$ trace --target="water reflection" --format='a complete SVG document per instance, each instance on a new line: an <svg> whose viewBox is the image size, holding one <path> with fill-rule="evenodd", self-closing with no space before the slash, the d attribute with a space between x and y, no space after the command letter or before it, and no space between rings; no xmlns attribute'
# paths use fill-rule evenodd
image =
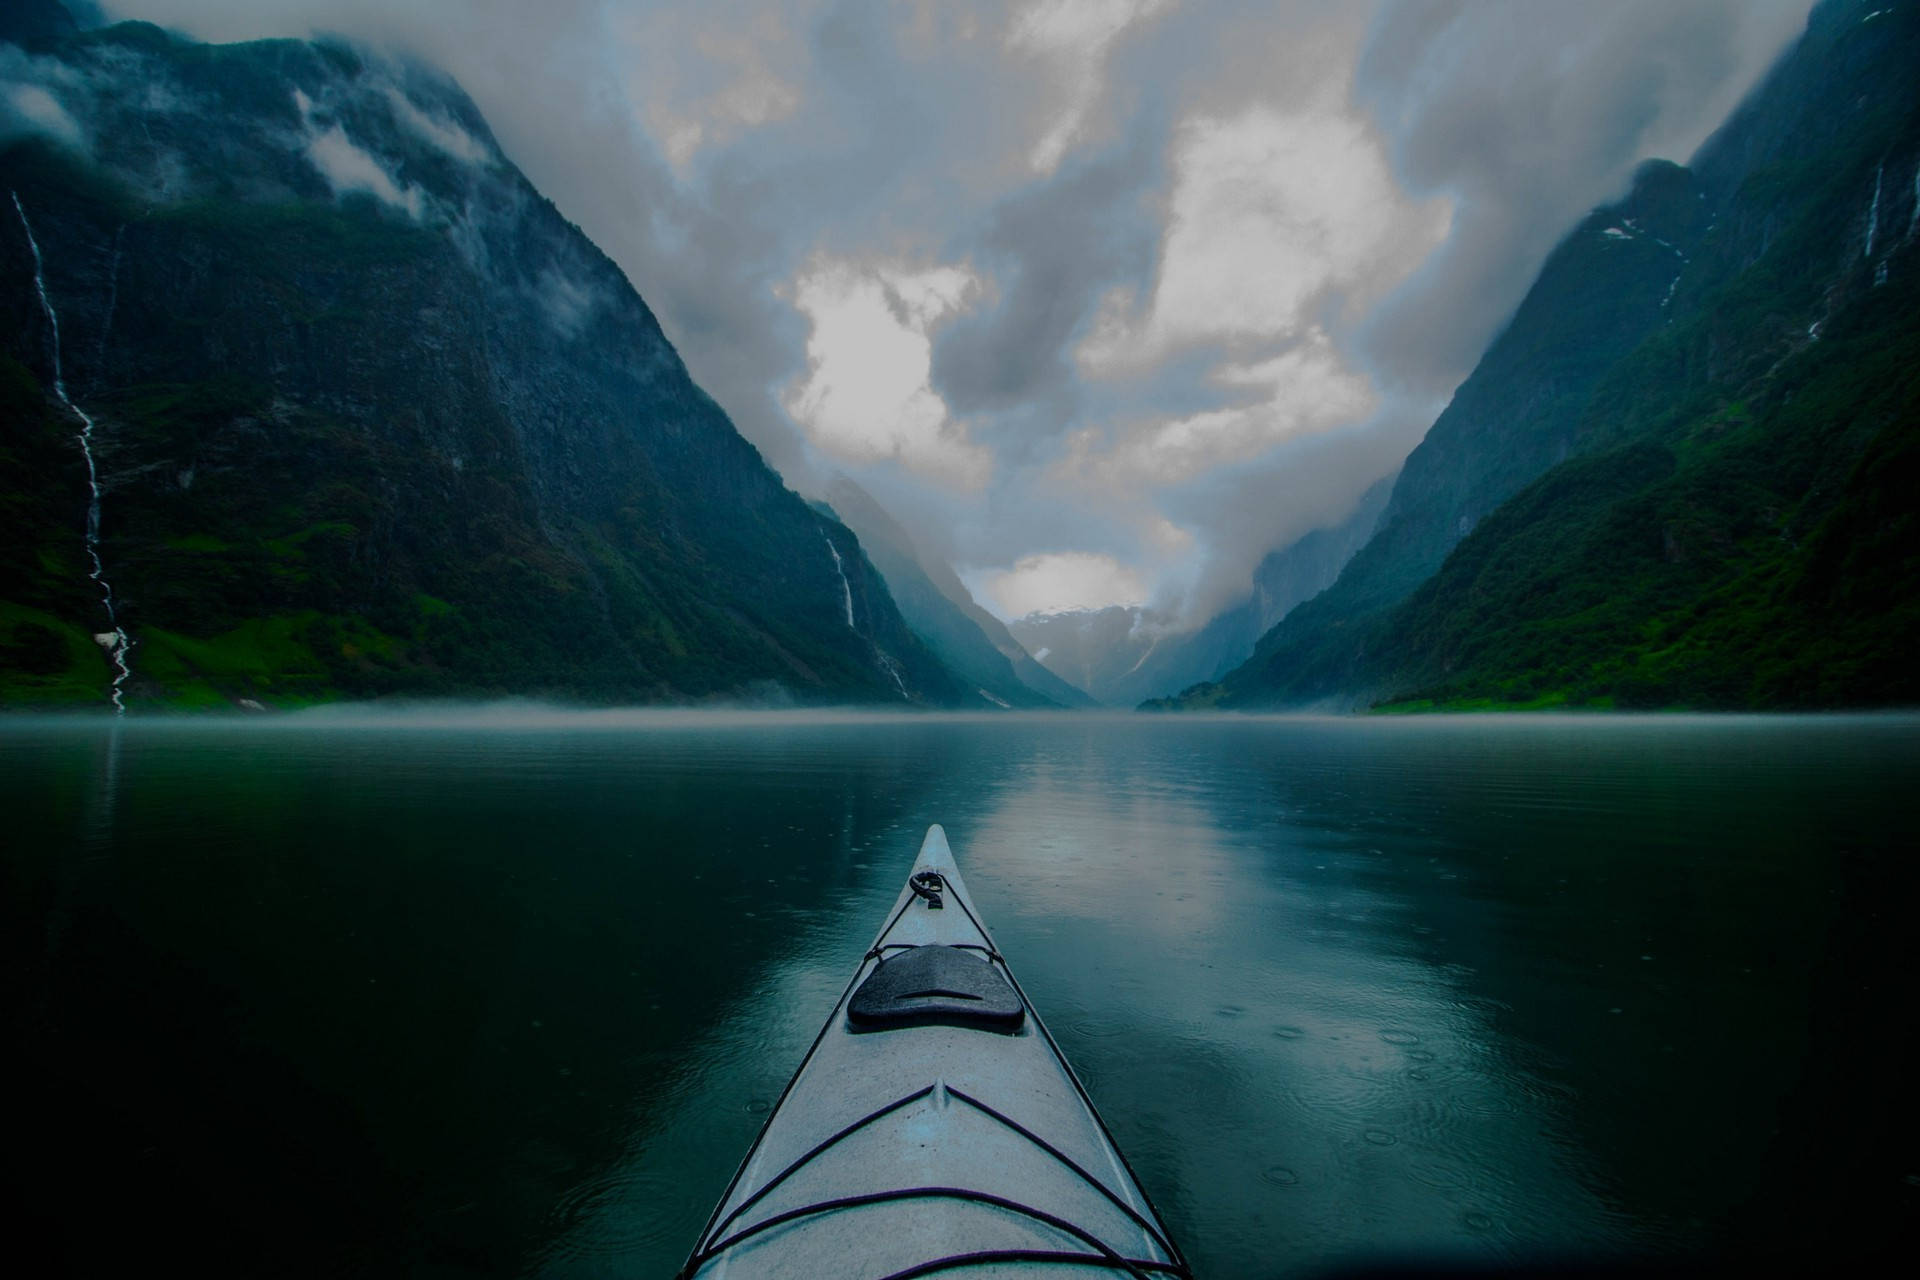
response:
<svg viewBox="0 0 1920 1280"><path fill-rule="evenodd" d="M1301 803L1262 804L1257 782L1299 785L1299 761L1279 763L1277 778L1246 752L1155 741L1141 756L1083 755L1084 768L1040 770L996 792L961 851L1005 947L1032 976L1026 981L1152 1188L1163 1194L1203 1272L1236 1276L1291 1270L1360 1252L1495 1255L1512 1242L1592 1243L1615 1233L1592 1194L1541 1135L1564 1127L1543 1090L1507 1055L1468 974L1434 962L1408 943L1420 893L1428 862L1415 851L1381 852L1361 813L1326 822Z"/></svg>
<svg viewBox="0 0 1920 1280"><path fill-rule="evenodd" d="M1140 718L679 717L284 718L263 724L0 725L0 802L14 818L0 907L9 1009L41 1107L13 1151L41 1213L99 1270L126 1260L88 1223L89 1204L120 1205L124 1239L235 1271L334 1272L374 1258L443 1273L670 1274L878 923L928 821L945 823L987 920L1203 1276L1268 1276L1377 1252L1514 1257L1539 1249L1676 1252L1730 1242L1783 1248L1812 1228L1864 1243L1901 1220L1912 1141L1900 1079L1913 1031L1908 933L1920 724L1912 720L1163 721Z"/></svg>

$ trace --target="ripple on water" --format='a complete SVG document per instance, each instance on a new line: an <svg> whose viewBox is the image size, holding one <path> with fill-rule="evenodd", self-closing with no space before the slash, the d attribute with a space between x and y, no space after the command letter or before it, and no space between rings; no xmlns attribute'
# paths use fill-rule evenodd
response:
<svg viewBox="0 0 1920 1280"><path fill-rule="evenodd" d="M771 1110L772 1104L770 1100L762 1098L752 1098L745 1103L745 1111L752 1115L765 1115Z"/></svg>
<svg viewBox="0 0 1920 1280"><path fill-rule="evenodd" d="M1507 1090L1519 1091L1520 1086L1496 1079L1492 1082L1497 1086L1505 1085L1504 1089L1477 1089L1467 1088L1456 1090L1452 1104L1461 1112L1482 1117L1496 1117L1512 1115L1518 1111L1518 1104Z"/></svg>
<svg viewBox="0 0 1920 1280"><path fill-rule="evenodd" d="M1433 1063L1436 1059L1436 1055L1428 1050L1410 1050L1405 1056L1408 1060L1421 1063Z"/></svg>
<svg viewBox="0 0 1920 1280"><path fill-rule="evenodd" d="M1263 1180L1275 1186L1289 1187L1298 1185L1299 1177L1295 1171L1283 1165L1273 1165L1264 1170L1261 1175Z"/></svg>
<svg viewBox="0 0 1920 1280"><path fill-rule="evenodd" d="M1417 1045L1420 1041L1420 1037L1414 1032L1401 1029L1385 1029L1378 1032L1380 1039L1386 1043L1401 1046Z"/></svg>
<svg viewBox="0 0 1920 1280"><path fill-rule="evenodd" d="M1124 1024L1114 1020L1096 1018L1083 1020L1073 1024L1072 1030L1081 1035L1097 1038L1113 1038L1128 1034L1128 1029Z"/></svg>
<svg viewBox="0 0 1920 1280"><path fill-rule="evenodd" d="M1398 1141L1397 1137L1389 1131L1378 1129L1369 1129L1364 1131L1363 1136L1364 1140L1370 1144L1383 1147L1395 1145Z"/></svg>
<svg viewBox="0 0 1920 1280"><path fill-rule="evenodd" d="M1289 1040L1302 1039L1306 1034L1303 1028L1289 1025L1283 1025L1273 1029L1273 1035L1278 1038Z"/></svg>
<svg viewBox="0 0 1920 1280"><path fill-rule="evenodd" d="M1408 1174L1415 1180L1427 1186L1443 1191L1466 1190L1472 1186L1472 1178L1468 1170L1448 1161L1429 1157L1414 1160L1408 1164Z"/></svg>
<svg viewBox="0 0 1920 1280"><path fill-rule="evenodd" d="M561 1228L549 1251L549 1258L612 1256L674 1242L687 1231L686 1222L698 1217L699 1209L689 1198L684 1180L666 1171L621 1168L593 1177L567 1190L556 1202L549 1217Z"/></svg>
<svg viewBox="0 0 1920 1280"><path fill-rule="evenodd" d="M1494 1221L1490 1215L1476 1211L1464 1214L1462 1220L1467 1227L1477 1232L1483 1232L1493 1229Z"/></svg>

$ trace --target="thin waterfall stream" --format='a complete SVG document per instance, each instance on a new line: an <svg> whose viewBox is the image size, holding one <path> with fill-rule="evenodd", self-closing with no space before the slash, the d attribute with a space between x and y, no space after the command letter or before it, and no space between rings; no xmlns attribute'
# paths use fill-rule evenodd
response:
<svg viewBox="0 0 1920 1280"><path fill-rule="evenodd" d="M830 538L823 534L831 555L843 589L843 600L845 609L846 623L849 629L857 630L855 620L850 585L845 573L842 557Z"/></svg>
<svg viewBox="0 0 1920 1280"><path fill-rule="evenodd" d="M101 489L92 444L95 421L72 401L65 388L61 362L60 325L45 284L42 255L18 192L10 192L32 254L36 292L51 329L53 384L57 399L82 423L78 438L86 462L89 490L84 542L91 564L89 578L100 586L109 628L94 637L108 651L116 671L109 694L117 715L125 712L123 685L131 674L128 657L133 641L119 624L112 590L99 551L101 516Z"/></svg>

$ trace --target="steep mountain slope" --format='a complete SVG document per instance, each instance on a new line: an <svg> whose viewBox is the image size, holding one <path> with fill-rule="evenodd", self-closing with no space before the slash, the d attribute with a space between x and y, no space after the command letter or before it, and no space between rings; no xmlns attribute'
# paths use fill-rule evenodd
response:
<svg viewBox="0 0 1920 1280"><path fill-rule="evenodd" d="M1087 706L1092 700L1042 667L1012 638L1003 624L979 607L951 567L924 554L911 535L870 496L842 475L830 485L826 498L834 515L856 533L861 545L886 583L907 624L957 677L971 684L989 701L1013 707Z"/></svg>
<svg viewBox="0 0 1920 1280"><path fill-rule="evenodd" d="M349 693L543 693L599 699L772 698L978 703L913 636L847 530L790 493L696 384L627 280L504 159L471 101L443 77L335 45L282 41L210 47L129 24L57 38L24 67L40 96L41 131L0 148L0 407L8 423L0 463L0 690L7 703L101 699L121 655L133 701L291 701ZM89 460L78 439L90 419L99 542L88 547ZM89 570L92 548L118 610L112 621Z"/></svg>
<svg viewBox="0 0 1920 1280"><path fill-rule="evenodd" d="M1388 633L1387 687L1409 700L1504 702L1542 700L1634 706L1809 707L1920 702L1920 422L1920 91L1910 71L1920 60L1920 22L1908 14L1839 23L1826 11L1784 81L1808 108L1795 129L1772 102L1743 122L1772 124L1770 146L1739 139L1754 163L1709 249L1736 270L1701 290L1695 314L1637 351L1606 381L1582 427L1593 455L1549 474L1478 533L1408 603ZM1831 67L1841 109L1826 111L1806 64Z"/></svg>
<svg viewBox="0 0 1920 1280"><path fill-rule="evenodd" d="M1248 659L1262 635L1283 619L1292 609L1326 589L1376 530L1398 473L1382 479L1363 493L1352 513L1337 525L1311 531L1294 542L1267 554L1254 571L1251 593L1214 616L1203 627L1155 650L1114 691L1115 700L1125 705L1180 692L1196 683L1216 680Z"/></svg>
<svg viewBox="0 0 1920 1280"><path fill-rule="evenodd" d="M1512 320L1405 463L1376 531L1328 589L1295 609L1260 641L1246 665L1223 678L1229 705L1245 697L1269 701L1306 702L1340 696L1358 683L1384 615L1433 572L1474 525L1513 493L1570 454L1586 397L1615 362L1664 321L1676 277L1707 219L1695 180L1680 167L1658 162L1642 167L1626 200L1593 212L1554 250Z"/></svg>
<svg viewBox="0 0 1920 1280"><path fill-rule="evenodd" d="M1186 697L1186 705L1363 704L1384 699L1732 706L1853 704L1915 697L1898 653L1914 651L1910 580L1912 491L1902 492L1913 432L1911 251L1916 195L1917 14L1831 0L1815 10L1805 37L1686 171L1649 167L1624 209L1591 216L1553 255L1522 308L1406 466L1381 531L1332 588L1265 636L1250 663ZM1650 312L1645 274L1570 270L1659 234L1678 251L1665 261L1681 268ZM1497 467L1511 501L1483 521L1454 479ZM1427 532L1454 510L1460 543L1442 567L1432 541L1408 538L1423 510ZM1632 212L1651 179L1682 199L1662 220ZM1595 339L1575 370L1552 358L1590 333ZM1471 409L1502 400L1518 411L1474 420ZM1875 537L1844 546L1835 540L1866 526Z"/></svg>

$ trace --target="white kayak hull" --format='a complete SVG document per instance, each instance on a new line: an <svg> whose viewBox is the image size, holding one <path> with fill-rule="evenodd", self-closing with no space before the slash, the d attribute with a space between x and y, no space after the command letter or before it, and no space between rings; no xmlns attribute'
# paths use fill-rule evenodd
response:
<svg viewBox="0 0 1920 1280"><path fill-rule="evenodd" d="M940 826L929 829L906 889L721 1200L681 1274L687 1278L894 1277L963 1273L970 1277L1185 1276L1190 1274L1146 1196L974 910Z"/></svg>

